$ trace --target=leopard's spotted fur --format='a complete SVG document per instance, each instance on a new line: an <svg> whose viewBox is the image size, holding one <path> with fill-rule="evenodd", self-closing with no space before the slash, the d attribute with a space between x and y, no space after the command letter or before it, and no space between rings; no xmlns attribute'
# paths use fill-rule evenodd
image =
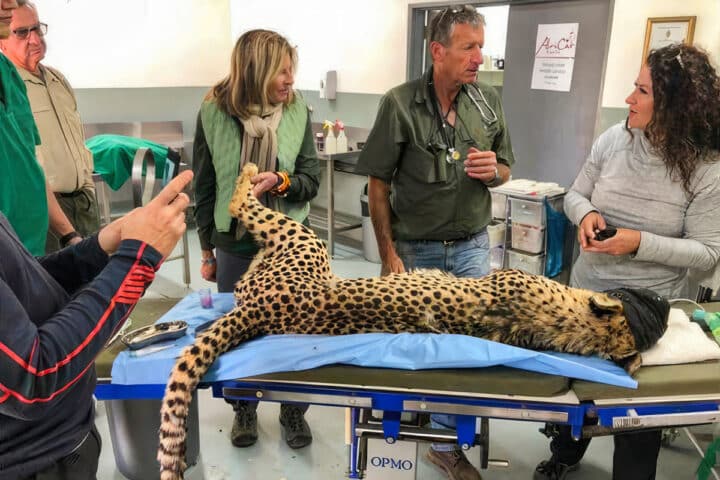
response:
<svg viewBox="0 0 720 480"><path fill-rule="evenodd" d="M530 275L516 270L499 271L480 279L457 278L435 271L423 271L364 279L340 279L331 273L326 248L311 230L283 215L263 207L252 194L250 179L257 171L253 164L243 168L230 208L231 214L239 219L264 247L235 288L236 308L221 318L181 354L169 378L161 411L160 444L158 455L163 480L183 478L186 418L191 395L199 380L218 356L244 342L264 334L296 333L337 335L366 332L441 332L465 334L534 349L599 355L616 361L631 360L632 368L639 366L634 338L623 315L621 302L604 294L568 287L543 277Z"/></svg>

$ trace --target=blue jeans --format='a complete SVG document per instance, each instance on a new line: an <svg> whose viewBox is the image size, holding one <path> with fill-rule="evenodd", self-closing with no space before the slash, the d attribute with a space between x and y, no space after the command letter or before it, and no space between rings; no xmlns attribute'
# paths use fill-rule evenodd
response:
<svg viewBox="0 0 720 480"><path fill-rule="evenodd" d="M457 277L465 277L476 278L481 277L489 273L489 241L487 231L483 230L465 240L452 242L432 241L396 241L395 245L397 253L407 270L422 268L427 269L439 269L451 273ZM436 428L455 428L456 420L454 415L434 414L431 417L431 427ZM438 451L449 451L455 449L456 445L445 443L433 443L432 448Z"/></svg>

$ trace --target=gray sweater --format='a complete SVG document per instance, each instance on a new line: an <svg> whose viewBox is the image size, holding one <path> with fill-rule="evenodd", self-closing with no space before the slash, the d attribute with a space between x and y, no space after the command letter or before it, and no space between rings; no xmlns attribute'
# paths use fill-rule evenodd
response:
<svg viewBox="0 0 720 480"><path fill-rule="evenodd" d="M615 256L582 251L573 268L570 284L579 287L600 290L622 287L649 288L669 298L686 297L688 269L708 270L716 266L720 253L720 162L704 163L698 167L691 182L690 195L685 192L680 181L672 181L661 158L654 154L651 146L641 130L626 131L622 123L605 131L594 143L590 155L565 198L565 213L576 226L590 211L598 211L609 225L641 231L640 245L635 255Z"/></svg>

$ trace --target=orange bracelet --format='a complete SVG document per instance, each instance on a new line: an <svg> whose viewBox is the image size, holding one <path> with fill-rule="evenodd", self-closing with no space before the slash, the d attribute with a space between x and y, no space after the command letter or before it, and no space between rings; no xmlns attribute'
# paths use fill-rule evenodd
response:
<svg viewBox="0 0 720 480"><path fill-rule="evenodd" d="M281 171L279 172L274 172L281 178L281 184L277 185L270 190L271 194L281 197L285 197L289 189L291 183L289 176L286 172Z"/></svg>

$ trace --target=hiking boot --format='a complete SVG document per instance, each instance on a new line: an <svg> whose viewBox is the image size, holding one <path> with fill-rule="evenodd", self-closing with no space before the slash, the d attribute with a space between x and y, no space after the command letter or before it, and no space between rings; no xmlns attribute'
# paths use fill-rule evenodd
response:
<svg viewBox="0 0 720 480"><path fill-rule="evenodd" d="M437 451L430 448L426 454L426 458L432 463L441 469L446 473L449 480L481 480L481 476L477 469L468 461L463 451L457 449L449 451Z"/></svg>
<svg viewBox="0 0 720 480"><path fill-rule="evenodd" d="M579 462L570 465L565 463L558 462L554 456L547 460L543 461L538 464L533 475L533 480L564 480L572 472L577 471L580 465Z"/></svg>
<svg viewBox="0 0 720 480"><path fill-rule="evenodd" d="M304 417L304 412L302 408L294 405L286 405L282 404L281 406L279 419L280 423L283 428L283 436L288 446L293 449L297 449L309 445L312 441L312 434L309 426Z"/></svg>
<svg viewBox="0 0 720 480"><path fill-rule="evenodd" d="M257 412L252 406L245 402L239 402L234 405L235 415L233 422L231 433L231 442L236 447L242 448L251 446L255 444L258 438L257 425Z"/></svg>

